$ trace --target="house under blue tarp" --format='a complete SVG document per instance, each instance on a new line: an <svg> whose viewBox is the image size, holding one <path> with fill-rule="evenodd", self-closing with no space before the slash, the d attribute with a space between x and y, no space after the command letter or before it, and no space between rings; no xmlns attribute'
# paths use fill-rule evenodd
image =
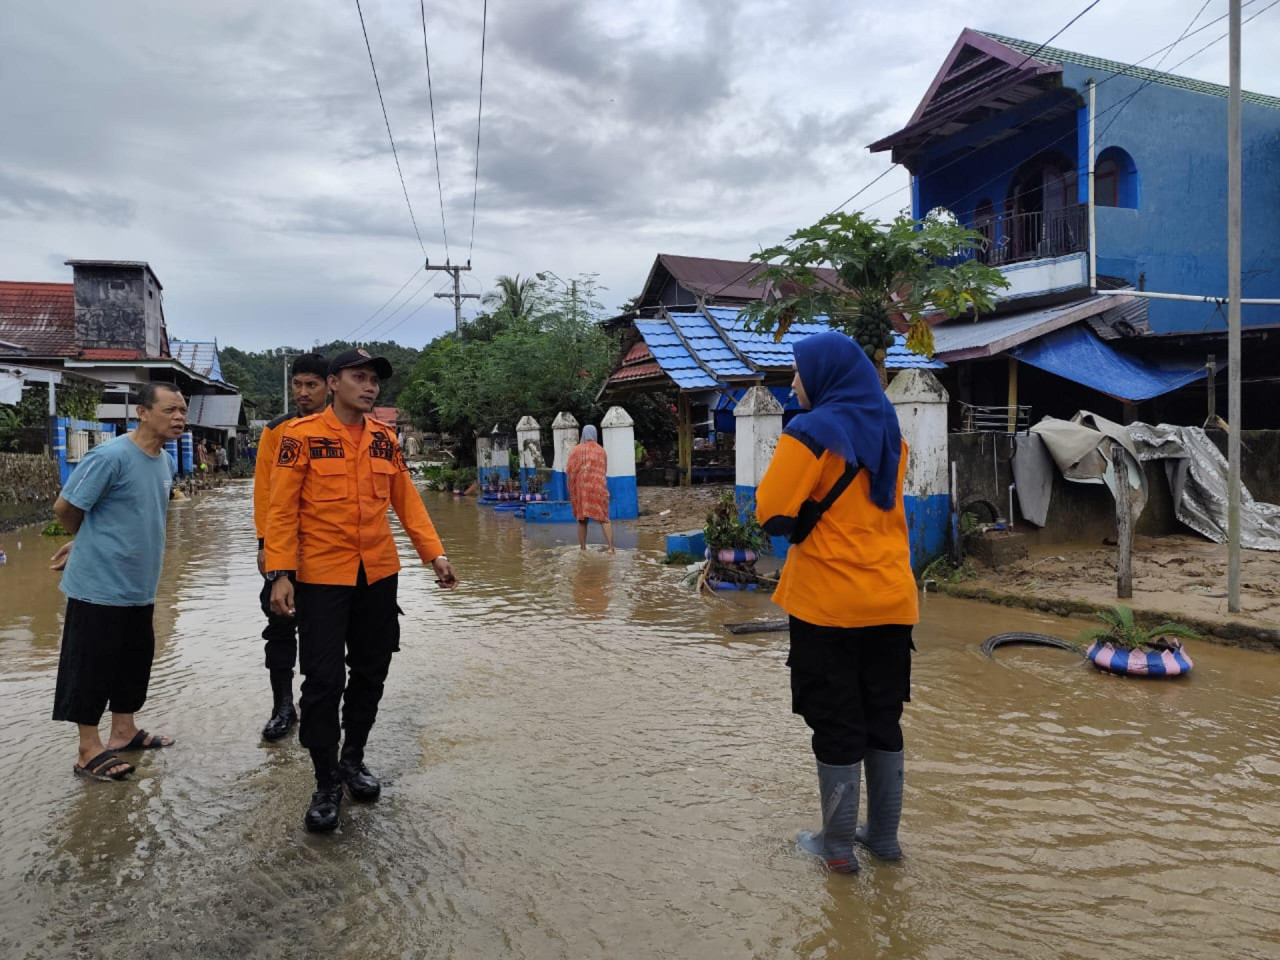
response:
<svg viewBox="0 0 1280 960"><path fill-rule="evenodd" d="M1087 327L1077 324L1045 335L1009 350L1009 354L1020 361L1124 401L1133 402L1148 400L1192 383L1206 376L1204 365L1195 367L1159 365L1123 354L1109 346Z"/></svg>

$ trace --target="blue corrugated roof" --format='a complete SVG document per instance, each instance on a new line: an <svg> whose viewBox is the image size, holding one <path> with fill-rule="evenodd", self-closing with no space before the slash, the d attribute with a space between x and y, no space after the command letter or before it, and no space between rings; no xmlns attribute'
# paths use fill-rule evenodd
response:
<svg viewBox="0 0 1280 960"><path fill-rule="evenodd" d="M725 385L724 380L784 369L793 365L793 344L804 337L831 330L823 321L794 324L778 343L771 333L760 333L747 329L736 309L712 307L707 310L724 332L723 337L701 312L677 312L669 314L670 320L679 331L679 335L665 319L636 321L635 326L664 372L682 389L709 389ZM907 350L903 336L897 335L894 347L887 352L886 365L887 369L939 369L946 365ZM737 357L739 353L746 358L747 364ZM693 353L681 341L682 336Z"/></svg>
<svg viewBox="0 0 1280 960"><path fill-rule="evenodd" d="M216 342L210 341L189 341L170 338L169 343L171 356L192 370L212 380L223 381Z"/></svg>

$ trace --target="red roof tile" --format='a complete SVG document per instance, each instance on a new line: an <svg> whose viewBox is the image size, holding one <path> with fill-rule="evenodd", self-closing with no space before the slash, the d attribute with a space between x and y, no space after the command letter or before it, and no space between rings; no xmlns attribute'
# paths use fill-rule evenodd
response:
<svg viewBox="0 0 1280 960"><path fill-rule="evenodd" d="M395 407L375 407L372 414L374 418L382 421L386 423L394 424L398 422L399 416L399 410Z"/></svg>
<svg viewBox="0 0 1280 960"><path fill-rule="evenodd" d="M32 356L70 356L76 354L74 292L73 285L68 283L37 283L14 281L0 281L0 340L20 345Z"/></svg>
<svg viewBox="0 0 1280 960"><path fill-rule="evenodd" d="M638 363L647 360L652 360L653 356L647 343L641 338L629 349L622 362L624 366L630 364Z"/></svg>
<svg viewBox="0 0 1280 960"><path fill-rule="evenodd" d="M609 381L613 382L638 379L650 376L663 376L664 372L658 362L650 362L629 366L625 366L614 373Z"/></svg>

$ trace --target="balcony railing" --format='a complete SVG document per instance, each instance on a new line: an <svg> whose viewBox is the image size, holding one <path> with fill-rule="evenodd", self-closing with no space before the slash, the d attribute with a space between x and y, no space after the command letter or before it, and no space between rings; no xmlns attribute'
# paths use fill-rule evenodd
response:
<svg viewBox="0 0 1280 960"><path fill-rule="evenodd" d="M975 252L975 258L993 266L997 266L1031 260L1056 257L1087 250L1087 204L1082 204L1048 211L1036 211L979 218L972 227L988 239L988 247Z"/></svg>

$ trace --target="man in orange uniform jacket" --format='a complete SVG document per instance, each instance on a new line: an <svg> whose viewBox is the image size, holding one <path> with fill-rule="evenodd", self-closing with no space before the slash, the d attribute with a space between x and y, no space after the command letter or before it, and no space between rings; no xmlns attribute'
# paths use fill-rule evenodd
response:
<svg viewBox="0 0 1280 960"><path fill-rule="evenodd" d="M342 352L330 363L328 381L334 404L322 413L292 421L282 435L272 476L266 540L267 577L272 581L271 608L276 615L297 615L302 674L300 742L311 752L317 784L304 820L308 831L328 831L337 827L344 783L355 801L376 801L381 787L364 762L364 749L375 718L392 655L398 649L399 627L396 597L399 562L386 511L391 505L423 561L433 566L439 585L452 590L458 581L407 468L393 428L369 416L383 380L393 375L390 363L361 349ZM346 736L339 756L339 702Z"/></svg>
<svg viewBox="0 0 1280 960"><path fill-rule="evenodd" d="M265 579L266 570L264 545L270 494L270 477L276 461L280 441L285 425L296 417L310 415L323 409L328 395L328 359L316 352L295 357L292 367L290 385L296 412L287 411L267 424L261 434L254 478L254 522L257 539L257 566L264 579L259 600L268 622L263 631L265 666L269 672L273 696L273 711L261 733L265 740L276 741L286 736L298 719L293 700L292 679L297 652L296 625L293 617L275 615L270 609L271 581Z"/></svg>

